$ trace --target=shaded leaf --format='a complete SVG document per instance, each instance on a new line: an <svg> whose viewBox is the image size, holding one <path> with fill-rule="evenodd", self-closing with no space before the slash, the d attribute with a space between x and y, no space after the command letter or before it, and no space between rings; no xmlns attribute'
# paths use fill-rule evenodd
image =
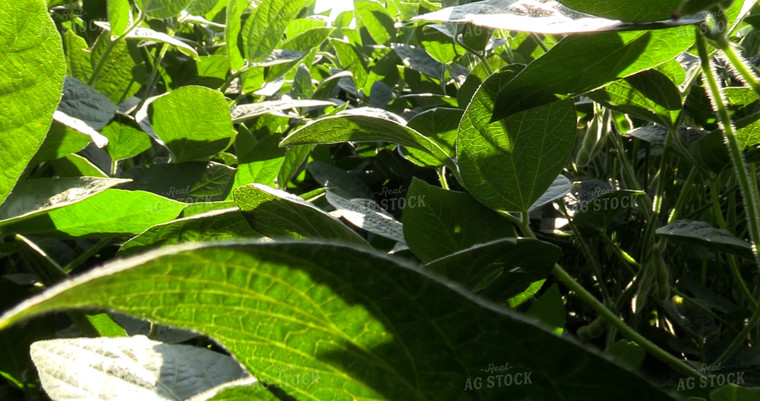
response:
<svg viewBox="0 0 760 401"><path fill-rule="evenodd" d="M752 258L752 249L750 244L736 237L729 232L725 230L712 227L706 222L682 219L657 229L656 233L669 239L674 241L686 243L747 258Z"/></svg>

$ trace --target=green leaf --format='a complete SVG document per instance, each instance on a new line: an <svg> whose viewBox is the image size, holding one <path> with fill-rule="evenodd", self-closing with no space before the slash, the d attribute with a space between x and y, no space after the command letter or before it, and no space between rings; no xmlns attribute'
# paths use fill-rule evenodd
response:
<svg viewBox="0 0 760 401"><path fill-rule="evenodd" d="M172 152L175 161L179 162L208 159L227 148L234 139L234 131L226 99L221 92L198 86L183 86L155 100L152 104L152 127L155 132Z"/></svg>
<svg viewBox="0 0 760 401"><path fill-rule="evenodd" d="M230 65L233 71L239 70L244 66L245 62L240 50L239 43L239 37L242 25L241 20L242 15L249 5L248 0L230 0L226 8L225 40L227 44L227 53L229 57Z"/></svg>
<svg viewBox="0 0 760 401"><path fill-rule="evenodd" d="M536 2L529 0L506 1L498 0L472 2L417 16L412 20L435 21L462 24L468 23L489 28L548 34L566 34L605 31L662 28L696 23L700 21L699 16L684 16L677 20L671 20L671 14L677 10L679 0L645 0L634 2L619 0L598 1L594 0L569 0ZM635 24L640 21L657 21L652 23ZM675 8L668 5L675 3ZM592 14L601 16L595 18Z"/></svg>
<svg viewBox="0 0 760 401"><path fill-rule="evenodd" d="M361 198L372 199L374 195L365 182L356 175L334 166L320 161L314 161L308 164L307 169L319 184L337 193L350 198Z"/></svg>
<svg viewBox="0 0 760 401"><path fill-rule="evenodd" d="M151 147L150 137L143 131L133 127L116 121L113 121L101 130L101 134L109 140L106 149L112 160L116 161L133 157L143 152Z"/></svg>
<svg viewBox="0 0 760 401"><path fill-rule="evenodd" d="M455 157L455 145L459 123L463 114L464 110L444 107L438 107L433 109L422 112L413 117L408 123L408 127L417 131L431 140L447 153L450 158ZM414 162L422 165L433 166L440 166L442 163L420 150L412 148L403 148L404 153L408 153L407 157Z"/></svg>
<svg viewBox="0 0 760 401"><path fill-rule="evenodd" d="M206 14L213 10L216 5L221 1L219 0L194 0L186 7L189 14L202 16ZM224 2L227 3L227 1Z"/></svg>
<svg viewBox="0 0 760 401"><path fill-rule="evenodd" d="M601 232L605 230L615 218L624 212L638 206L638 201L647 194L643 191L625 190L605 192L588 200L583 200L571 207L577 212L573 215L573 221L578 227L585 228L591 228Z"/></svg>
<svg viewBox="0 0 760 401"><path fill-rule="evenodd" d="M216 241L249 238L257 238L261 235L254 231L238 208L234 207L226 209L212 211L174 220L166 223L156 225L123 244L119 250L118 257L128 256L163 246L185 242Z"/></svg>
<svg viewBox="0 0 760 401"><path fill-rule="evenodd" d="M368 0L353 0L354 10L357 22L357 27L362 28L366 28L372 38L377 44L381 45L385 44L395 37L396 30L394 26L394 21L387 9L377 2Z"/></svg>
<svg viewBox="0 0 760 401"><path fill-rule="evenodd" d="M102 401L122 399L125 394L145 400L188 399L213 387L249 376L232 357L209 350L189 345L167 344L150 340L144 336L115 338L74 338L39 341L31 345L30 353L39 374L43 390L54 400L84 399ZM71 372L88 372L77 376Z"/></svg>
<svg viewBox="0 0 760 401"><path fill-rule="evenodd" d="M589 94L592 99L607 106L625 113L632 114L668 126L672 126L682 106L682 100L679 90L669 78L657 70L649 69L614 82L600 90Z"/></svg>
<svg viewBox="0 0 760 401"><path fill-rule="evenodd" d="M79 151L86 147L92 140L90 136L79 132L61 123L54 121L49 130L41 146L35 155L32 163L38 163L44 161L54 160Z"/></svg>
<svg viewBox="0 0 760 401"><path fill-rule="evenodd" d="M84 176L95 177L108 178L108 175L106 174L86 158L76 154L70 154L58 159L54 160L50 162L53 166L58 176L63 177L80 177Z"/></svg>
<svg viewBox="0 0 760 401"><path fill-rule="evenodd" d="M256 183L262 184L273 187L285 160L286 149L278 147L281 136L277 134L272 134L263 139L247 152L243 153L239 142L237 148L242 154L239 157L239 162L233 184L233 189L247 184ZM232 193L227 197L228 201L232 199Z"/></svg>
<svg viewBox="0 0 760 401"><path fill-rule="evenodd" d="M308 108L334 106L337 105L333 102L329 101L304 99L304 100L293 99L289 100L265 101L254 103L239 105L232 107L231 112L232 120L236 123L265 114L286 110L300 108Z"/></svg>
<svg viewBox="0 0 760 401"><path fill-rule="evenodd" d="M404 236L411 251L423 262L428 262L471 247L475 245L506 237L515 237L516 233L513 224L508 220L480 203L467 193L445 190L428 184L415 178L412 182L406 197L406 205L403 212Z"/></svg>
<svg viewBox="0 0 760 401"><path fill-rule="evenodd" d="M673 400L647 380L631 373L584 346L537 326L516 313L469 294L460 287L381 254L328 243L235 243L170 247L146 255L118 261L31 300L0 317L0 328L34 315L61 308L84 307L112 308L161 323L203 332L219 342L259 380L279 385L284 392L299 399L418 400L458 400L467 389L473 398L494 400L519 399L584 401L609 400ZM523 385L472 388L473 381L487 383L489 366L507 364L521 374ZM282 379L282 367L287 366L287 375L302 375L299 383Z"/></svg>
<svg viewBox="0 0 760 401"><path fill-rule="evenodd" d="M460 124L457 142L457 156L464 185L481 202L497 211L527 211L532 204L543 195L557 177L570 157L574 146L576 131L576 115L572 101L566 100L548 104L514 114L504 120L489 123L494 100L502 82L512 76L511 72L498 72L483 83L465 112Z"/></svg>
<svg viewBox="0 0 760 401"><path fill-rule="evenodd" d="M152 226L171 220L176 217L185 205L181 203L146 192L115 189L108 189L96 195L74 204L50 211L45 214L18 223L6 225L3 231L25 234L44 235L52 237L105 237L140 233Z"/></svg>
<svg viewBox="0 0 760 401"><path fill-rule="evenodd" d="M330 38L330 43L334 49L339 62L340 67L349 71L353 74L353 79L356 87L363 88L368 78L368 73L364 58L353 45L346 41L340 39Z"/></svg>
<svg viewBox="0 0 760 401"><path fill-rule="evenodd" d="M326 199L331 206L335 207L340 216L355 226L371 233L400 242L404 242L403 224L398 221L389 213L383 209L373 200L361 198L351 199L344 198L331 191L326 191Z"/></svg>
<svg viewBox="0 0 760 401"><path fill-rule="evenodd" d="M158 164L153 166L134 168L128 171L124 176L134 179L132 183L122 186L123 189L148 191L177 201L189 203L200 203L220 201L226 198L232 187L232 183L235 172L234 168L215 162L186 162L184 163Z"/></svg>
<svg viewBox="0 0 760 401"><path fill-rule="evenodd" d="M557 284L554 284L531 305L526 314L536 318L549 327L557 334L562 335L564 328L567 314L562 297Z"/></svg>
<svg viewBox="0 0 760 401"><path fill-rule="evenodd" d="M730 384L710 392L710 401L749 401L756 400L760 395L760 388L749 388L737 385L738 384Z"/></svg>
<svg viewBox="0 0 760 401"><path fill-rule="evenodd" d="M90 80L89 84L100 92L109 97L113 102L118 103L137 93L140 87L135 78L139 77L141 81L146 73L144 63L135 61L142 59L135 43L122 40L115 43L103 64L98 75ZM100 62L110 41L110 33L105 31L98 38L94 46L90 59L93 70Z"/></svg>
<svg viewBox="0 0 760 401"><path fill-rule="evenodd" d="M110 25L111 34L118 37L124 33L132 21L130 5L128 0L107 0L108 18Z"/></svg>
<svg viewBox="0 0 760 401"><path fill-rule="evenodd" d="M117 109L110 99L90 86L75 78L70 77L66 77L64 83L62 99L58 106L59 111L84 122L90 127L96 130L100 130L109 123L114 116Z"/></svg>
<svg viewBox="0 0 760 401"><path fill-rule="evenodd" d="M306 145L302 146L296 146L288 148L277 175L276 180L277 187L284 190L292 180L296 178L303 169L305 164L315 145Z"/></svg>
<svg viewBox="0 0 760 401"><path fill-rule="evenodd" d="M0 56L0 109L4 117L0 120L0 205L5 201L26 167L42 144L53 118L53 114L61 98L65 69L65 62L62 49L62 42L42 0L23 0L9 3L0 9L0 46L3 50Z"/></svg>
<svg viewBox="0 0 760 401"><path fill-rule="evenodd" d="M437 80L442 80L445 69L444 65L430 56L423 48L411 45L400 43L392 43L391 47L397 54L402 61L404 65Z"/></svg>
<svg viewBox="0 0 760 401"><path fill-rule="evenodd" d="M136 27L128 32L125 38L132 39L137 39L141 41L162 42L175 47L179 51L189 56L193 57L196 61L200 61L199 55L195 49L182 41L166 34L149 28L141 27ZM110 31L111 27L109 23L96 21L94 24L106 30Z"/></svg>
<svg viewBox="0 0 760 401"><path fill-rule="evenodd" d="M606 18L616 19L629 22L665 20L670 18L674 13L679 12L681 4L684 0L639 0L635 2L623 0L557 0L562 4L574 10ZM695 12L701 10L690 10L687 12Z"/></svg>
<svg viewBox="0 0 760 401"><path fill-rule="evenodd" d="M29 180L19 184L8 198L0 207L0 226L6 225L30 218L53 210L71 205L96 195L107 189L131 181L124 179L119 179L88 177L77 177L75 178L42 178Z"/></svg>
<svg viewBox="0 0 760 401"><path fill-rule="evenodd" d="M698 246L747 258L752 258L752 249L749 243L737 238L729 232L725 230L712 227L706 222L682 219L657 229L656 233L673 241L681 242Z"/></svg>
<svg viewBox="0 0 760 401"><path fill-rule="evenodd" d="M63 45L66 61L66 75L76 78L82 81L87 80L92 73L92 66L90 62L90 54L89 47L85 39L79 36L71 30L68 30L62 34Z"/></svg>
<svg viewBox="0 0 760 401"><path fill-rule="evenodd" d="M282 40L283 34L290 21L294 19L305 4L304 0L266 0L257 3L257 7L253 9L246 21L241 32L245 58L250 62L254 63L266 59Z"/></svg>
<svg viewBox="0 0 760 401"><path fill-rule="evenodd" d="M466 108L472 99L475 93L480 86L491 74L491 70L500 70L505 71L508 63L499 56L494 55L479 63L475 66L467 77L464 83L456 93L459 108ZM511 64L509 68L516 74L525 66L520 64Z"/></svg>
<svg viewBox="0 0 760 401"><path fill-rule="evenodd" d="M193 0L135 0L136 6L142 10L147 15L153 18L164 19L178 16L180 12L186 8Z"/></svg>
<svg viewBox="0 0 760 401"><path fill-rule="evenodd" d="M320 239L335 240L364 247L368 246L364 240L347 226L311 204L294 195L259 184L253 184L237 188L234 192L234 200L243 213L254 230L264 235L274 238Z"/></svg>
<svg viewBox="0 0 760 401"><path fill-rule="evenodd" d="M605 353L611 356L621 364L628 367L634 371L638 370L646 357L646 351L635 343L625 340L620 340L606 350Z"/></svg>
<svg viewBox="0 0 760 401"><path fill-rule="evenodd" d="M572 184L570 180L564 176L560 174L552 183L545 193L529 207L528 211L530 212L563 197L569 193L572 188Z"/></svg>
<svg viewBox="0 0 760 401"><path fill-rule="evenodd" d="M505 238L476 245L435 260L425 265L426 269L454 280L469 289L497 302L502 302L528 291L528 299L541 287L531 289L534 283L543 281L551 272L554 265L561 255L560 249L550 244L530 238ZM509 306L514 307L526 299Z"/></svg>
<svg viewBox="0 0 760 401"><path fill-rule="evenodd" d="M694 33L691 26L671 29L654 31L612 32L569 36L563 39L542 56L531 63L503 88L496 100L492 119L497 120L519 111L554 101L556 98L555 94L566 95L580 94L600 87L619 78L626 77L669 61L693 45Z"/></svg>
<svg viewBox="0 0 760 401"><path fill-rule="evenodd" d="M392 142L422 150L448 166L453 166L453 162L445 150L428 138L407 126L405 121L394 114L380 109L368 108L358 108L341 112L336 115L324 117L304 125L282 140L279 146L287 146L309 144L339 143L351 141L366 142L383 141Z"/></svg>

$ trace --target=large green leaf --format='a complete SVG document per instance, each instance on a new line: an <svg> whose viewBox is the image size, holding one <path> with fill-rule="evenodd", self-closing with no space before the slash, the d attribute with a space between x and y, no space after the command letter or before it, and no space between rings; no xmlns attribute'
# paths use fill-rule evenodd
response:
<svg viewBox="0 0 760 401"><path fill-rule="evenodd" d="M531 63L503 88L495 103L493 119L500 119L516 112L554 101L556 95L580 94L600 87L619 78L625 77L666 62L675 57L693 45L694 33L690 26L663 30L620 32L610 32L568 36L551 48L548 52Z"/></svg>
<svg viewBox="0 0 760 401"><path fill-rule="evenodd" d="M233 128L229 108L224 96L221 92L198 86L183 86L155 100L152 104L152 127L155 132L172 152L174 156L174 161L181 162L202 159L207 159L227 148L233 141L235 132Z"/></svg>
<svg viewBox="0 0 760 401"><path fill-rule="evenodd" d="M63 207L76 203L95 195L111 187L129 182L131 180L90 177L73 177L71 178L42 178L25 181L17 186L14 191L0 207L0 226L13 223Z"/></svg>
<svg viewBox="0 0 760 401"><path fill-rule="evenodd" d="M21 0L6 4L0 8L0 72L0 108L3 116L0 120L0 205L6 199L26 167L42 144L61 96L63 86L65 67L61 40L42 0Z"/></svg>
<svg viewBox="0 0 760 401"><path fill-rule="evenodd" d="M66 206L26 220L5 226L3 231L25 234L33 234L57 237L98 237L137 234L156 224L164 223L176 217L185 206L185 204L143 191L129 191L117 189L108 189L100 193L77 203Z"/></svg>
<svg viewBox="0 0 760 401"><path fill-rule="evenodd" d="M639 0L634 2L625 0L558 0L559 2L572 9L602 17L632 22L641 21L652 21L669 19L675 13L679 11L681 4L685 0Z"/></svg>
<svg viewBox="0 0 760 401"><path fill-rule="evenodd" d="M260 381L276 383L295 399L415 400L514 399L585 401L605 400L673 400L650 382L574 341L556 335L516 313L468 293L460 287L381 254L331 243L236 243L172 247L115 262L36 297L0 317L0 328L38 314L65 308L108 308L169 325L200 331L218 341ZM284 366L289 376L300 375L302 381L282 380ZM508 364L511 368L507 373L494 371L493 366Z"/></svg>
<svg viewBox="0 0 760 401"><path fill-rule="evenodd" d="M396 30L394 26L394 20L387 9L377 2L365 0L354 0L354 11L357 21L357 26L366 28L371 37L377 44L381 45L385 44L395 37Z"/></svg>
<svg viewBox="0 0 760 401"><path fill-rule="evenodd" d="M403 213L404 235L406 242L414 254L424 262L429 262L480 243L507 237L516 236L513 224L508 220L479 202L467 193L446 190L429 185L415 178L412 182L406 197L406 206Z"/></svg>
<svg viewBox="0 0 760 401"><path fill-rule="evenodd" d="M304 0L265 0L259 2L247 19L241 31L245 58L250 62L258 62L266 59L282 40L283 34L290 21L296 17L301 8L307 4Z"/></svg>
<svg viewBox="0 0 760 401"><path fill-rule="evenodd" d="M359 108L341 112L336 115L322 118L314 121L303 126L282 140L281 146L334 143L351 141L366 142L385 141L392 142L422 150L443 164L450 167L454 165L447 151L433 141L407 126L405 121L392 113L380 109L368 108Z"/></svg>
<svg viewBox="0 0 760 401"><path fill-rule="evenodd" d="M489 119L495 97L504 81L512 76L512 72L497 72L483 83L465 112L460 124L457 142L457 154L463 181L468 190L480 201L493 209L503 211L526 211L550 186L557 177L572 153L576 132L576 116L572 101L566 100L548 104L514 114L503 120L490 123Z"/></svg>
<svg viewBox="0 0 760 401"><path fill-rule="evenodd" d="M254 230L264 235L275 238L319 239L336 240L365 247L369 245L364 240L347 226L342 223L315 206L294 195L259 184L253 184L237 188L234 192L234 199Z"/></svg>

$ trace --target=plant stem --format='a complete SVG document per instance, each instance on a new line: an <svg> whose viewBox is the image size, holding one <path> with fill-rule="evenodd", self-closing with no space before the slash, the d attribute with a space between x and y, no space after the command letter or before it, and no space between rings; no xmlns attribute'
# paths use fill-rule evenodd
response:
<svg viewBox="0 0 760 401"><path fill-rule="evenodd" d="M719 47L724 53L733 67L737 70L747 84L756 92L760 95L760 83L757 77L752 70L752 67L748 65L746 61L736 51L730 43L727 43Z"/></svg>
<svg viewBox="0 0 760 401"><path fill-rule="evenodd" d="M744 203L745 210L748 216L747 223L751 241L752 251L756 265L760 270L760 255L756 246L760 240L760 204L755 180L750 178L748 169L743 157L742 150L735 135L732 123L714 73L711 68L704 36L697 30L696 39L697 47L701 61L701 65L708 93L714 103L715 108L724 133L724 135ZM756 309L748 323L734 339L718 359L718 363L726 361L745 340L748 334L757 324L760 320L760 309Z"/></svg>
<svg viewBox="0 0 760 401"><path fill-rule="evenodd" d="M139 11L137 17L129 27L119 36L112 40L109 33L108 42L101 56L87 81L87 85L92 85L101 72L112 51L116 44L125 38L136 27L143 22L144 17L141 11Z"/></svg>

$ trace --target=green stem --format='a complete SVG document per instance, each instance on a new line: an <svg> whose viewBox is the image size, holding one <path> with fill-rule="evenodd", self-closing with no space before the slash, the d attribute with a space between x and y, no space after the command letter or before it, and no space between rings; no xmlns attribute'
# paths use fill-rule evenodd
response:
<svg viewBox="0 0 760 401"><path fill-rule="evenodd" d="M760 255L756 246L760 240L760 203L754 179L750 179L748 169L743 157L742 150L738 143L731 120L715 76L711 68L704 36L698 30L696 36L697 47L701 61L701 65L708 93L713 100L721 126L740 189L748 219L747 223L752 243L752 251L756 265L760 270ZM760 319L760 308L757 308L751 318L749 322L735 338L718 359L717 362L725 362L733 353L745 340L749 332L754 329Z"/></svg>
<svg viewBox="0 0 760 401"><path fill-rule="evenodd" d="M446 177L446 167L444 166L439 167L441 168L436 169L438 174L441 185L442 188L448 190L449 186Z"/></svg>
<svg viewBox="0 0 760 401"><path fill-rule="evenodd" d="M141 11L139 11L137 17L129 27L119 36L112 40L109 34L108 38L108 42L101 56L87 81L87 85L92 85L100 74L116 44L122 40L134 29L143 22L144 17Z"/></svg>
<svg viewBox="0 0 760 401"><path fill-rule="evenodd" d="M732 66L737 70L747 84L756 92L760 95L760 83L751 68L744 59L740 56L729 42L726 43L718 47L724 52Z"/></svg>
<svg viewBox="0 0 760 401"><path fill-rule="evenodd" d="M591 307L621 333L625 337L633 341L643 348L653 356L679 371L691 377L697 378L701 378L702 374L682 360L670 354L638 333L630 327L611 311L607 308L582 286L569 274L560 265L556 264L553 269L553 274L569 288L586 304Z"/></svg>

